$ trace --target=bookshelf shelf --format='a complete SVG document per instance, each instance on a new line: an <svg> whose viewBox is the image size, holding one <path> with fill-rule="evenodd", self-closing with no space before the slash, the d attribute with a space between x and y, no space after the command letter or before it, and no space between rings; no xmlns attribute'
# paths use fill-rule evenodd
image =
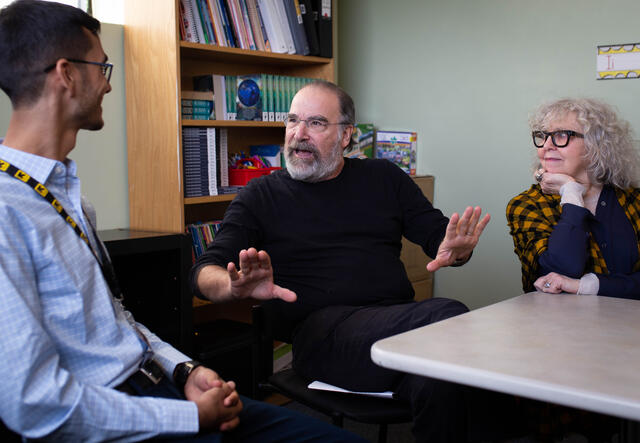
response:
<svg viewBox="0 0 640 443"><path fill-rule="evenodd" d="M181 91L192 89L193 76L210 74L241 75L260 73L324 79L332 82L335 78L335 60L331 58L281 54L187 42L181 40L179 25L179 0L137 0L125 2L125 16L124 37L127 125L127 141L129 196L129 229L166 232L184 232L187 223L220 219L236 194L190 198L184 198L184 182L182 136L182 127L208 127L225 128L228 133L228 150L230 154L248 150L248 146L256 144L282 144L284 137L284 125L280 122L205 120L181 120Z"/></svg>
<svg viewBox="0 0 640 443"><path fill-rule="evenodd" d="M184 205L194 205L210 203L223 202L230 202L235 198L236 194L223 194L225 195L210 196L194 197L184 198Z"/></svg>
<svg viewBox="0 0 640 443"><path fill-rule="evenodd" d="M230 127L253 128L277 128L284 129L284 124L281 122L248 121L233 120L182 120L182 126L209 127Z"/></svg>
<svg viewBox="0 0 640 443"><path fill-rule="evenodd" d="M220 61L226 62L243 63L249 64L260 63L275 65L324 65L332 63L332 59L322 57L285 54L235 48L223 47L215 45L180 41L181 56L193 59L201 59L208 60L214 57Z"/></svg>

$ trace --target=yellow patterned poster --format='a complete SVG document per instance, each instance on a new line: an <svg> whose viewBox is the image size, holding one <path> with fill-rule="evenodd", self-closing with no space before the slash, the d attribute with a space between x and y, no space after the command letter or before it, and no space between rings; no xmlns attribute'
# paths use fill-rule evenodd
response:
<svg viewBox="0 0 640 443"><path fill-rule="evenodd" d="M597 47L597 79L617 79L640 78L640 43L631 43L633 44L603 45Z"/></svg>

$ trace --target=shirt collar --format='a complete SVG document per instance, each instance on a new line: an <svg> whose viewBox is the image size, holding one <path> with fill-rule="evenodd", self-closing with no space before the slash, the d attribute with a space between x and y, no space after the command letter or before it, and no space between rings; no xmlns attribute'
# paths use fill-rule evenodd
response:
<svg viewBox="0 0 640 443"><path fill-rule="evenodd" d="M73 160L67 159L63 162L47 158L8 147L0 142L0 159L8 162L27 173L40 183L45 184L55 170L56 175L68 175L75 176L76 172L76 165Z"/></svg>

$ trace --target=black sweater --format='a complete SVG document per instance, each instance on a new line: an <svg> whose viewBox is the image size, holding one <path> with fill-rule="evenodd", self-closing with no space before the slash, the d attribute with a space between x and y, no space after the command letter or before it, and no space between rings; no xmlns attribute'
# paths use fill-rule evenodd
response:
<svg viewBox="0 0 640 443"><path fill-rule="evenodd" d="M434 257L445 232L448 219L428 201L414 181L395 165L385 160L368 160L346 159L344 169L336 178L318 183L310 183L294 180L284 170L251 180L233 201L226 212L221 229L206 252L199 257L192 271L192 283L195 294L199 294L195 285L196 272L204 265L214 264L225 268L229 261L238 262L239 250L250 247L265 251L270 255L276 284L294 291L299 299L294 303L279 302L282 316L293 326L314 310L329 305L363 305L400 303L413 299L414 293L400 258L402 236L422 246L427 255Z"/></svg>

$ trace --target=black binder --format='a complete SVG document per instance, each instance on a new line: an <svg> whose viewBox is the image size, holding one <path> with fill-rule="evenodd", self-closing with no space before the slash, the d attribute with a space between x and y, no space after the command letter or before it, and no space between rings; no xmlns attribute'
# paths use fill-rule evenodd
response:
<svg viewBox="0 0 640 443"><path fill-rule="evenodd" d="M305 31L309 48L309 55L319 55L320 51L318 39L316 20L315 21L313 9L311 5L311 0L299 0L299 3Z"/></svg>
<svg viewBox="0 0 640 443"><path fill-rule="evenodd" d="M285 11L287 15L287 20L290 28L297 54L302 55L309 55L310 51L303 23L301 16L298 16L298 9L296 6L295 0L284 0Z"/></svg>
<svg viewBox="0 0 640 443"><path fill-rule="evenodd" d="M312 0L312 5L314 14L317 18L317 24L319 45L320 51L319 55L322 57L332 58L332 49L333 45L332 38L332 0Z"/></svg>

